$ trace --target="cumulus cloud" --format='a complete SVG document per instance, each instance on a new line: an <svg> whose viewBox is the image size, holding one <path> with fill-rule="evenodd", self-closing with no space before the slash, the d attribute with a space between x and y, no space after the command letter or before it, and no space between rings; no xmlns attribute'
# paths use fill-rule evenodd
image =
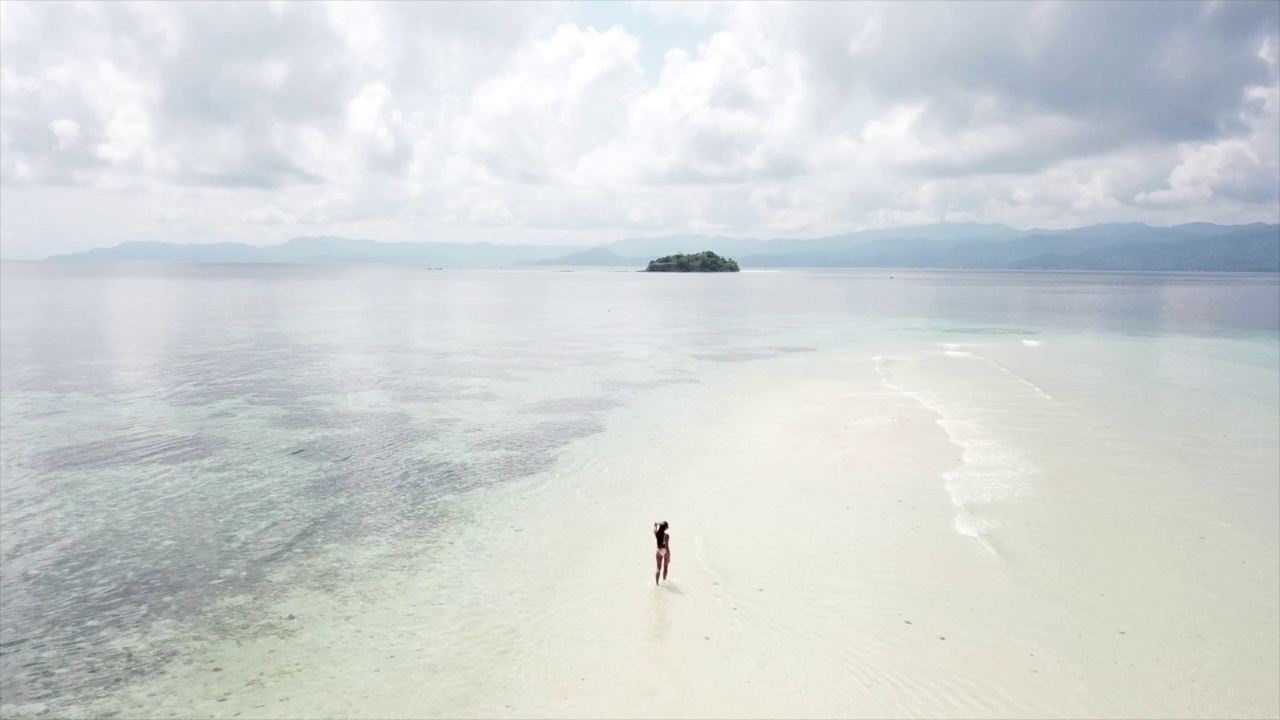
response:
<svg viewBox="0 0 1280 720"><path fill-rule="evenodd" d="M279 241L293 234L336 233L393 240L600 241L637 234L703 230L742 235L813 235L872 227L962 220L1056 227L1105 221L1276 221L1280 208L1280 10L1275 3L638 3L602 7L613 20L583 20L579 3L44 3L0 2L0 242L7 257L29 257L130 239Z"/></svg>
<svg viewBox="0 0 1280 720"><path fill-rule="evenodd" d="M79 139L80 133L80 127L78 123L71 119L63 118L52 122L49 126L51 131L57 139L56 149L60 151L64 150L71 146Z"/></svg>
<svg viewBox="0 0 1280 720"><path fill-rule="evenodd" d="M1280 128L1277 124L1280 89L1255 87L1246 90L1246 101L1240 120L1251 129L1247 134L1229 137L1206 143L1187 143L1180 147L1180 161L1168 176L1167 187L1139 193L1135 198L1136 203L1157 207L1189 208L1208 202L1217 197L1243 204L1274 204L1280 201Z"/></svg>

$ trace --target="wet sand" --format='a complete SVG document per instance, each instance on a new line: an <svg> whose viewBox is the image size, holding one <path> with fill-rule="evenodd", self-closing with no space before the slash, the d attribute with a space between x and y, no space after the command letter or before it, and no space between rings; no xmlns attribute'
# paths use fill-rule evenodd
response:
<svg viewBox="0 0 1280 720"><path fill-rule="evenodd" d="M264 614L279 619L278 630L190 649L193 660L91 709L136 717L1047 717L1054 716L1275 717L1280 710L1277 607L1280 591L1276 545L1209 514L1178 467L1162 467L1160 455L1111 437L1095 420L1005 371L933 348L911 348L896 354L812 353L741 365L695 387L667 387L616 413L607 431L574 443L551 471L520 483L472 492L453 500L454 529L441 544L405 563L395 548L370 546L362 552L387 555L387 571L358 587L294 593ZM654 588L651 522L671 521L673 559L668 584ZM322 563L341 563L350 549L336 549Z"/></svg>

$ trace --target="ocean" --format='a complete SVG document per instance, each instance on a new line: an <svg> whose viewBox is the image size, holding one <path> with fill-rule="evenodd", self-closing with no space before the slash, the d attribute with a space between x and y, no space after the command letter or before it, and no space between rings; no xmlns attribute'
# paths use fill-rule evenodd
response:
<svg viewBox="0 0 1280 720"><path fill-rule="evenodd" d="M0 703L5 717L510 717L1278 716L1280 708L1280 275L827 270L678 275L595 269L434 270L392 267L209 265L70 265L5 263L0 269ZM672 522L672 579L653 587L651 522Z"/></svg>

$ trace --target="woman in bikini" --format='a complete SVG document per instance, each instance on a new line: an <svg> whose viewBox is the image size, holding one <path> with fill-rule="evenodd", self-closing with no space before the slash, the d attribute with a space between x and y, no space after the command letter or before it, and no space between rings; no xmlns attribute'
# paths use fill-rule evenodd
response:
<svg viewBox="0 0 1280 720"><path fill-rule="evenodd" d="M667 571L671 560L669 526L666 521L654 524L654 533L657 545L655 580L655 585L659 584L660 579L665 580L667 575Z"/></svg>

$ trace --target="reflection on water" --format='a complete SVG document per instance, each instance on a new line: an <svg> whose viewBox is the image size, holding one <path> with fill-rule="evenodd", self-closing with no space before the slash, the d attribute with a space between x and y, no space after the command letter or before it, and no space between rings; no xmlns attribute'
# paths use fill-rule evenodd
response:
<svg viewBox="0 0 1280 720"><path fill-rule="evenodd" d="M422 272L408 268L5 265L0 268L0 582L5 613L0 631L0 692L6 704L77 703L155 671L185 651L179 641L145 649L136 644L143 631L175 626L225 634L288 633L288 623L253 611L282 588L357 582L363 560L308 577L304 563L322 548L396 540L398 549L430 546L451 519L448 499L478 486L513 481L550 468L566 445L599 431L639 393L670 385L697 385L701 376L784 355L902 335L1086 332L1273 337L1280 326L1280 296L1275 276L849 272L746 273L732 277L518 271ZM680 591L673 585L654 592L653 639L660 645L670 631L669 605Z"/></svg>

